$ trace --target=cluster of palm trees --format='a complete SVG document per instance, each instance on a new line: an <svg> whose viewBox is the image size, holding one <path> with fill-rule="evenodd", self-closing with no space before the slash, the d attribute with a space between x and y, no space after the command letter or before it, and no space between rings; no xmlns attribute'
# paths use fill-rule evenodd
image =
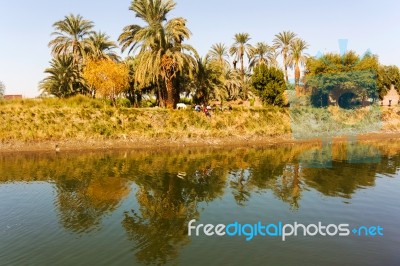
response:
<svg viewBox="0 0 400 266"><path fill-rule="evenodd" d="M277 57L282 56L286 83L289 84L288 72L288 68L294 68L295 72L295 84L297 87L300 83L300 66L305 64L308 56L304 51L308 48L308 44L294 33L290 31L284 31L275 35L272 46L264 42L257 42L254 46L249 43L251 39L249 33L239 33L234 35L234 44L229 49L224 43L219 43L212 45L211 49L204 59L198 62L203 70L200 74L211 72L209 80L217 80L205 87L215 93L209 95L222 101L223 99L234 100L238 98L248 99L249 95L249 90L251 87L250 81L254 68L261 64L265 64L271 67L280 68ZM201 92L201 86L197 85L197 93L206 94ZM245 56L248 60L247 69L245 65ZM236 68L238 63L240 63L240 69ZM210 71L204 71L204 68L209 68ZM207 80L204 77L200 80Z"/></svg>
<svg viewBox="0 0 400 266"><path fill-rule="evenodd" d="M59 97L68 97L78 93L82 94L86 94L90 92L89 88L85 85L85 81L82 77L82 72L85 61L89 59L96 60L110 60L119 61L120 58L114 50L117 46L116 43L110 40L109 36L102 32L97 32L93 31L94 26L93 22L85 19L81 16L71 14L53 24L55 30L51 35L55 37L48 43L51 48L53 57L50 63L50 67L45 70L48 75L40 84L41 90Z"/></svg>
<svg viewBox="0 0 400 266"><path fill-rule="evenodd" d="M123 62L127 64L130 71L130 86L127 90L127 94L147 92L152 92L156 96L158 105L163 107L174 108L178 102L182 94L191 95L196 102L206 103L211 99L226 100L247 99L254 96L251 92L251 77L253 69L262 63L274 67L279 68L278 58L281 57L286 80L288 84L288 68L294 68L295 74L295 84L299 86L300 74L300 66L305 63L307 56L304 52L308 48L308 44L294 33L289 31L284 31L276 35L272 45L262 42L257 42L254 46L250 44L251 37L248 33L235 33L233 46L229 47L222 43L215 43L205 57L200 57L193 47L184 42L190 38L191 33L186 24L186 19L181 17L168 19L167 15L175 8L176 4L173 0L132 0L130 7L136 17L142 21L142 25L134 24L125 27L118 39L122 52L127 51L128 56ZM82 70L87 59L120 61L122 59L114 52L117 46L106 34L93 32L93 22L84 19L80 16L70 15L54 24L54 39L49 43L54 57L50 63L50 67L45 72L50 75L41 83L41 89L57 96L66 97L78 93L88 93L89 91L82 76Z"/></svg>

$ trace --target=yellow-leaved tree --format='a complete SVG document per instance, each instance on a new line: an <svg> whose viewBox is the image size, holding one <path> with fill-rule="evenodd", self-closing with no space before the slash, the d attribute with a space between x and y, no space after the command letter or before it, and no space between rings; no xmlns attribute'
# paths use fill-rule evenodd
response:
<svg viewBox="0 0 400 266"><path fill-rule="evenodd" d="M93 89L98 96L111 99L115 105L115 100L118 95L128 88L129 84L129 71L125 64L116 62L109 60L90 60L89 58L86 62L83 72L83 77L88 85Z"/></svg>

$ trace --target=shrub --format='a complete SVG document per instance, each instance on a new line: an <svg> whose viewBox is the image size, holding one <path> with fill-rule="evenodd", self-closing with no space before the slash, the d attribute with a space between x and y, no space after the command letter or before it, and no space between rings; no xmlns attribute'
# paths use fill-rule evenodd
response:
<svg viewBox="0 0 400 266"><path fill-rule="evenodd" d="M284 106L285 103L284 98L284 92L286 88L285 80L284 79L284 75L282 71L278 69L273 67L269 67L265 64L261 64L255 68L254 73L251 79L252 86L259 95L262 100L264 104L280 106Z"/></svg>
<svg viewBox="0 0 400 266"><path fill-rule="evenodd" d="M131 107L131 102L126 98L118 98L116 102L117 102L117 106L120 107L124 107L128 108Z"/></svg>

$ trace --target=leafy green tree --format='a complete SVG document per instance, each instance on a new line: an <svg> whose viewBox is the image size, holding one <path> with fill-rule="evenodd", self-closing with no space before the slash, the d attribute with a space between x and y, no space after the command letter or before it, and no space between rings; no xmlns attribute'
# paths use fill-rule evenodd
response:
<svg viewBox="0 0 400 266"><path fill-rule="evenodd" d="M313 105L321 107L327 105L329 94L334 90L347 91L351 92L348 95L358 101L369 98L377 99L379 91L377 75L379 64L377 57L371 54L367 54L361 58L352 51L343 55L330 53L318 58L309 58L306 63L306 85L312 92L311 101Z"/></svg>
<svg viewBox="0 0 400 266"><path fill-rule="evenodd" d="M85 19L82 16L70 14L70 15L64 17L64 19L56 22L53 25L55 30L51 35L56 37L48 43L52 50L53 56L68 55L72 55L74 64L79 64L82 60L85 55L85 50L88 46L88 40L90 36L94 33L92 30L94 26L93 22Z"/></svg>
<svg viewBox="0 0 400 266"><path fill-rule="evenodd" d="M284 106L284 92L286 88L286 85L283 72L276 68L268 66L264 64L260 64L254 69L254 73L251 79L252 86L257 92L259 96L265 104L271 105Z"/></svg>
<svg viewBox="0 0 400 266"><path fill-rule="evenodd" d="M273 41L275 49L278 49L279 53L282 55L283 59L283 63L286 83L288 83L288 66L290 65L289 58L289 53L290 47L293 41L296 37L296 33L289 31L284 31L275 35L275 37Z"/></svg>
<svg viewBox="0 0 400 266"><path fill-rule="evenodd" d="M135 74L135 82L142 87L146 87L150 84L158 84L158 94L160 105L170 108L174 108L179 98L179 87L174 84L180 74L187 70L190 72L195 69L196 61L192 55L197 54L193 47L187 44L183 44L183 40L189 38L191 34L189 30L186 26L186 19L182 18L174 18L167 21L167 15L175 8L176 4L173 0L133 0L129 9L136 13L136 16L145 22L145 26L135 25L130 25L125 27L119 39L123 51L127 49L129 54L139 48L136 58L138 62Z"/></svg>
<svg viewBox="0 0 400 266"><path fill-rule="evenodd" d="M396 89L400 92L400 72L398 67L393 65L390 66L380 65L378 71L378 80L379 94L381 98L383 98L391 87L391 85L394 85Z"/></svg>
<svg viewBox="0 0 400 266"><path fill-rule="evenodd" d="M49 75L45 79L40 82L39 86L42 91L54 95L58 97L69 97L75 95L78 93L86 94L87 92L86 86L84 86L84 82L80 75L79 71L75 66L73 57L70 55L61 55L57 56L50 61L50 67L45 70L45 73Z"/></svg>
<svg viewBox="0 0 400 266"><path fill-rule="evenodd" d="M116 43L110 40L110 37L106 34L102 32L94 32L89 38L87 41L87 46L85 49L85 53L93 60L102 60L106 59L115 61L116 62L120 61L120 58L114 50L114 49L118 48L117 47Z"/></svg>
<svg viewBox="0 0 400 266"><path fill-rule="evenodd" d="M308 57L309 56L303 52L308 48L309 45L303 40L299 38L295 38L292 42L289 49L289 61L294 68L295 74L295 86L298 86L300 82L300 69L299 65L304 66Z"/></svg>

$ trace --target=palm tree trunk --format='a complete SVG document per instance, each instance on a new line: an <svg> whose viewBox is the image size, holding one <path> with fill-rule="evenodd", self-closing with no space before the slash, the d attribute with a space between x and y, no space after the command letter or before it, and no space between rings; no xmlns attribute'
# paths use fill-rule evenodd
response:
<svg viewBox="0 0 400 266"><path fill-rule="evenodd" d="M300 194L300 186L299 169L299 165L297 162L294 167L294 175L292 185L292 196L295 201L299 196Z"/></svg>
<svg viewBox="0 0 400 266"><path fill-rule="evenodd" d="M157 96L158 106L162 108L164 108L166 104L165 101L164 93L164 89L159 85L157 87Z"/></svg>
<svg viewBox="0 0 400 266"><path fill-rule="evenodd" d="M300 71L298 63L296 63L295 66L295 85L296 87L299 86L300 75Z"/></svg>
<svg viewBox="0 0 400 266"><path fill-rule="evenodd" d="M173 82L172 78L166 78L165 82L166 82L167 97L166 102L166 107L170 109L174 109L176 105L175 98L175 94L174 89Z"/></svg>
<svg viewBox="0 0 400 266"><path fill-rule="evenodd" d="M285 52L284 57L284 64L285 76L285 80L287 84L288 82L288 70L287 59L287 55Z"/></svg>
<svg viewBox="0 0 400 266"><path fill-rule="evenodd" d="M244 67L244 54L241 54L240 58L241 66L241 74L242 86L244 86L244 78L245 74ZM245 86L244 97L245 100L247 100L248 95L247 86Z"/></svg>
<svg viewBox="0 0 400 266"><path fill-rule="evenodd" d="M241 66L241 70L242 80L244 80L244 56L243 53L240 57Z"/></svg>

